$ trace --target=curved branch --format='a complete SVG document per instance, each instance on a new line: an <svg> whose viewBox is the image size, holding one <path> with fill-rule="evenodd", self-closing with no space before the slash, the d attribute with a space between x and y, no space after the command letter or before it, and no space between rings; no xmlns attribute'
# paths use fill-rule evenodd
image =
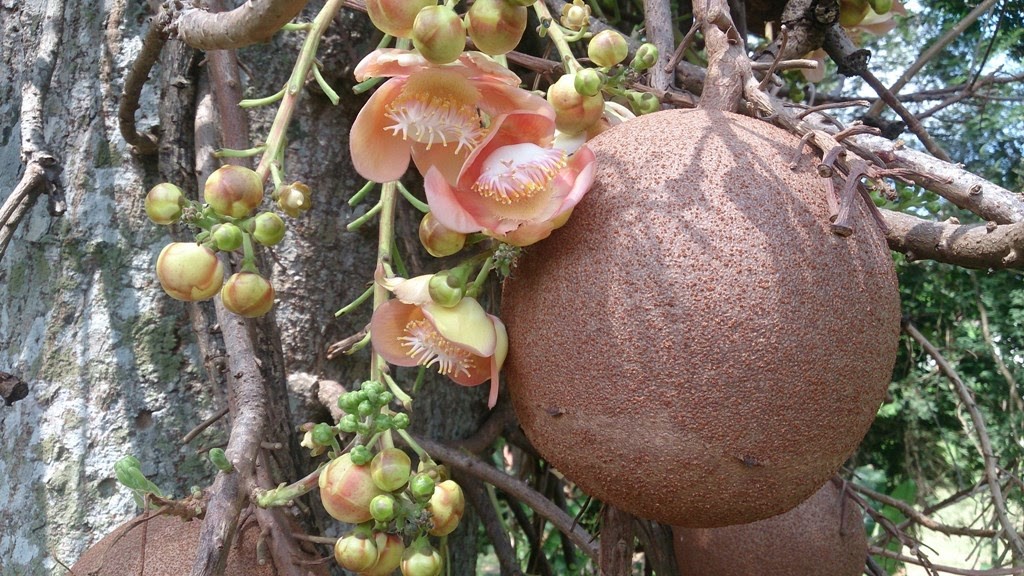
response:
<svg viewBox="0 0 1024 576"><path fill-rule="evenodd" d="M180 39L192 47L203 50L234 49L265 41L275 34L285 24L292 20L306 5L306 0L249 0L237 8L228 12L214 13L192 8L186 9L175 23Z"/></svg>
<svg viewBox="0 0 1024 576"><path fill-rule="evenodd" d="M127 75L122 92L118 110L119 129L122 136L128 144L134 146L139 154L146 155L154 154L157 150L157 141L151 134L138 134L135 122L135 114L139 108L139 98L153 66L159 58L160 53L170 36L168 27L172 19L171 13L162 9L159 14L152 20L151 25L143 41L142 48Z"/></svg>
<svg viewBox="0 0 1024 576"><path fill-rule="evenodd" d="M956 372L935 346L909 321L904 321L902 330L914 340L934 359L940 370L953 385L962 403L969 413L977 438L979 451L984 459L984 472L992 497L993 506L1000 524L1015 558L1024 558L1024 542L1018 534L1009 516L998 475L997 464L983 416L974 399L973 392L965 385Z"/></svg>
<svg viewBox="0 0 1024 576"><path fill-rule="evenodd" d="M900 500L878 492L852 482L846 482L847 487L881 503L889 505L897 509L910 519L924 527L946 534L986 538L996 537L997 532L993 530L967 528L945 525L918 511L915 507Z"/></svg>
<svg viewBox="0 0 1024 576"><path fill-rule="evenodd" d="M982 570L974 570L934 564L929 562L928 567L935 571L962 576L1010 576L1024 574L1024 567L1012 568L998 568ZM916 565L924 565L920 559L895 552L875 546L869 546L869 554L876 556L881 556Z"/></svg>
<svg viewBox="0 0 1024 576"><path fill-rule="evenodd" d="M499 470L475 456L430 439L415 438L416 442L436 459L443 462L452 469L474 476L499 488L515 498L527 504L540 515L548 520L559 530L568 536L573 543L582 550L592 559L597 561L598 552L591 536L566 513L548 499L531 488L521 481Z"/></svg>
<svg viewBox="0 0 1024 576"><path fill-rule="evenodd" d="M1024 222L1005 225L987 224L970 224L962 225L955 221L937 222L926 220L904 213L880 209L889 228L886 237L890 249L906 254L910 260L928 259L968 268L987 269L1019 268L1024 267Z"/></svg>

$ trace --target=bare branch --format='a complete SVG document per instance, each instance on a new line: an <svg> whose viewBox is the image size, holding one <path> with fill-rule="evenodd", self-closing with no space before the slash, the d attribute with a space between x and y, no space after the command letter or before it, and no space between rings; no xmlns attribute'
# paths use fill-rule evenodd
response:
<svg viewBox="0 0 1024 576"><path fill-rule="evenodd" d="M143 41L142 48L127 75L119 104L118 115L120 133L128 144L134 146L139 154L146 155L154 154L157 150L157 140L150 134L139 134L135 124L135 114L139 107L139 98L153 66L158 60L162 49L170 36L168 28L172 18L170 12L162 9L152 21L149 29Z"/></svg>
<svg viewBox="0 0 1024 576"><path fill-rule="evenodd" d="M306 0L249 0L237 8L228 12L214 13L192 8L187 8L175 22L179 37L190 46L201 50L234 49L265 41L271 37L296 16L306 4Z"/></svg>
<svg viewBox="0 0 1024 576"><path fill-rule="evenodd" d="M962 576L1011 576L1020 574L1024 574L1024 567L1010 568L998 568L983 570L975 570L939 565L928 563L928 567L935 571ZM876 556L882 556L917 565L925 565L920 559L875 546L869 546L869 554Z"/></svg>
<svg viewBox="0 0 1024 576"><path fill-rule="evenodd" d="M920 512L910 504L849 481L846 485L849 489L859 492L872 499L895 508L915 522L929 529L951 535L956 535L987 538L995 537L998 533L994 530L966 528L945 525Z"/></svg>
<svg viewBox="0 0 1024 576"><path fill-rule="evenodd" d="M999 0L984 0L966 16L924 51L918 58L900 77L889 89L892 94L896 94L930 61L950 43L961 34L982 15L990 10L997 4ZM882 111L882 101L878 101L866 113L870 116L878 116Z"/></svg>
<svg viewBox="0 0 1024 576"><path fill-rule="evenodd" d="M415 438L416 442L434 457L453 469L476 477L491 484L530 506L535 512L549 521L559 530L568 536L572 542L591 558L597 560L598 552L590 534L574 522L573 518L544 496L537 492L521 481L499 470L493 466L468 453L450 447L444 443L422 438Z"/></svg>
<svg viewBox="0 0 1024 576"><path fill-rule="evenodd" d="M473 476L460 474L455 477L456 481L461 485L466 499L477 512L481 519L488 537L492 544L499 563L501 576L523 576L523 572L519 567L515 552L510 544L508 535L494 507L483 482Z"/></svg>
<svg viewBox="0 0 1024 576"><path fill-rule="evenodd" d="M672 70L664 71L664 64L668 62L673 50L674 38L673 23L670 4L669 0L644 0L645 28L648 40L657 47L659 56L658 62L649 71L651 87L661 91L666 91L673 83L674 75Z"/></svg>
<svg viewBox="0 0 1024 576"><path fill-rule="evenodd" d="M752 77L750 61L746 55L744 40L739 35L731 19L729 8L725 0L701 0L693 4L695 21L701 22L708 59L708 67L699 106L706 109L736 112L743 94L745 82Z"/></svg>
<svg viewBox="0 0 1024 576"><path fill-rule="evenodd" d="M903 330L925 350L935 361L941 371L953 385L962 403L969 413L978 443L978 447L984 461L984 472L991 493L996 515L1015 558L1024 557L1024 542L1018 534L1009 516L998 475L997 465L983 416L978 408L971 390L966 386L952 367L935 346L909 321L904 321Z"/></svg>
<svg viewBox="0 0 1024 576"><path fill-rule="evenodd" d="M889 230L886 236L890 249L907 254L909 260L933 260L968 268L987 269L1019 268L1024 267L1024 222L1005 225L987 224L970 224L962 225L955 221L937 222L922 219L908 214L882 209Z"/></svg>

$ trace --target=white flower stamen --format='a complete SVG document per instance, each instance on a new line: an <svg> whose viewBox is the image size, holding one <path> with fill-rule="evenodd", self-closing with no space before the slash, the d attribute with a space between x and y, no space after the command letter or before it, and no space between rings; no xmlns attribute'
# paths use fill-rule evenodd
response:
<svg viewBox="0 0 1024 576"><path fill-rule="evenodd" d="M427 319L411 320L405 327L405 333L409 335L399 338L402 346L409 349L407 355L420 365L428 367L436 364L441 375L469 375L474 358L471 353L456 346L442 336Z"/></svg>
<svg viewBox="0 0 1024 576"><path fill-rule="evenodd" d="M491 153L483 163L480 174L473 186L474 191L482 195L507 205L517 201L531 198L540 191L547 189L551 181L567 163L567 156L564 151L553 148L544 148L531 143L502 146Z"/></svg>
<svg viewBox="0 0 1024 576"><path fill-rule="evenodd" d="M387 107L386 117L392 120L396 123L384 128L396 135L400 133L404 139L426 144L428 149L437 142L446 147L451 143L457 143L455 153L459 153L463 147L472 148L480 141L483 132L477 110L469 105L455 103L450 99L421 93L417 93L405 98L400 98Z"/></svg>

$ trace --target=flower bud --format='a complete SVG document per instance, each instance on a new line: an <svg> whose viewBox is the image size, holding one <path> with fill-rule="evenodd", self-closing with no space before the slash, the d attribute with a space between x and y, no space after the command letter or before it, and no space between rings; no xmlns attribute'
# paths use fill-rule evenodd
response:
<svg viewBox="0 0 1024 576"><path fill-rule="evenodd" d="M577 31L588 25L591 13L591 8L581 0L573 0L572 4L567 4L562 7L560 22L566 28L575 31Z"/></svg>
<svg viewBox="0 0 1024 576"><path fill-rule="evenodd" d="M432 5L422 9L417 15L413 24L412 35L413 44L423 57L432 63L442 65L455 61L461 54L465 47L465 39L466 35L462 21L452 8L441 5Z"/></svg>
<svg viewBox="0 0 1024 576"><path fill-rule="evenodd" d="M222 288L224 270L220 261L211 249L190 242L170 243L162 250L157 260L156 269L157 276L164 291L174 299L186 301L199 301L209 299Z"/></svg>
<svg viewBox="0 0 1024 576"><path fill-rule="evenodd" d="M320 445L313 440L312 431L306 431L303 436L300 446L309 450L310 450L310 456L314 458L326 452L328 446Z"/></svg>
<svg viewBox="0 0 1024 576"><path fill-rule="evenodd" d="M505 0L477 0L466 13L466 25L469 37L480 51L492 55L504 54L514 49L519 43L526 28L528 11L524 6L515 5Z"/></svg>
<svg viewBox="0 0 1024 576"><path fill-rule="evenodd" d="M378 558L376 564L367 570L360 573L361 576L390 576L395 570L399 568L405 548L402 537L396 534L391 534L380 532L375 533L375 540L378 551Z"/></svg>
<svg viewBox="0 0 1024 576"><path fill-rule="evenodd" d="M637 50L631 63L631 66L634 70L641 71L647 70L657 64L659 57L659 52L657 47L651 43L644 43Z"/></svg>
<svg viewBox="0 0 1024 576"><path fill-rule="evenodd" d="M869 0L869 3L873 11L880 15L887 14L892 8L893 0Z"/></svg>
<svg viewBox="0 0 1024 576"><path fill-rule="evenodd" d="M840 12L839 22L841 26L848 27L853 27L857 25L867 16L869 7L868 0L840 0L839 4Z"/></svg>
<svg viewBox="0 0 1024 576"><path fill-rule="evenodd" d="M427 212L421 220L419 228L419 237L423 246L431 255L439 258L451 255L460 251L465 246L466 235L451 230L442 225L431 212Z"/></svg>
<svg viewBox="0 0 1024 576"><path fill-rule="evenodd" d="M400 565L403 576L439 576L443 565L439 552L430 545L425 538L416 541L404 551Z"/></svg>
<svg viewBox="0 0 1024 576"><path fill-rule="evenodd" d="M242 272L234 274L225 282L221 291L221 300L225 307L230 311L243 317L252 318L263 316L273 307L275 292L270 282L259 274L250 272Z"/></svg>
<svg viewBox="0 0 1024 576"><path fill-rule="evenodd" d="M218 250L228 252L236 250L242 246L243 242L243 232L238 226L232 223L224 223L213 226L212 230L212 236L214 244Z"/></svg>
<svg viewBox="0 0 1024 576"><path fill-rule="evenodd" d="M227 457L225 452L222 448L214 447L209 450L208 455L211 462L220 470L224 472L230 472L234 469L233 466Z"/></svg>
<svg viewBox="0 0 1024 576"><path fill-rule="evenodd" d="M622 62L628 55L628 44L624 36L613 30L604 30L595 35L590 41L588 45L588 55L591 60L599 66L609 68Z"/></svg>
<svg viewBox="0 0 1024 576"><path fill-rule="evenodd" d="M428 291L432 300L439 305L449 308L458 304L462 299L465 293L465 287L460 285L454 287L449 281L453 278L445 271L433 275L428 283Z"/></svg>
<svg viewBox="0 0 1024 576"><path fill-rule="evenodd" d="M369 509L369 503L376 496L383 493L371 479L369 466L356 466L347 453L333 460L324 468L319 477L320 497L325 510L333 517L343 522L355 524L372 519Z"/></svg>
<svg viewBox="0 0 1024 576"><path fill-rule="evenodd" d="M460 486L452 480L447 480L437 485L427 507L430 511L432 527L428 533L435 536L446 536L456 529L464 513L465 505L464 496Z"/></svg>
<svg viewBox="0 0 1024 576"><path fill-rule="evenodd" d="M389 494L383 494L375 497L370 503L369 508L373 519L379 522L390 522L395 516L397 505L395 498Z"/></svg>
<svg viewBox="0 0 1024 576"><path fill-rule="evenodd" d="M311 432L312 438L316 444L324 446L330 446L335 438L335 431L333 427L325 423L318 423L313 428Z"/></svg>
<svg viewBox="0 0 1024 576"><path fill-rule="evenodd" d="M219 215L237 218L242 218L248 215L259 206L263 198L263 182L257 173L249 168L233 165L225 165L218 169L207 179L204 189L204 200Z"/></svg>
<svg viewBox="0 0 1024 576"><path fill-rule="evenodd" d="M369 449L364 445L358 445L351 448L350 455L353 463L359 466L368 465L374 456ZM356 431L357 433L364 434L369 433L362 422L357 422Z"/></svg>
<svg viewBox="0 0 1024 576"><path fill-rule="evenodd" d="M600 119L603 113L604 101L600 95L590 96L585 96L576 91L575 84L575 74L564 74L548 88L547 99L554 109L556 114L555 121L557 129L569 135L578 134L586 130Z"/></svg>
<svg viewBox="0 0 1024 576"><path fill-rule="evenodd" d="M273 246L281 242L284 237L286 229L286 225L282 218L275 213L271 212L264 212L257 215L250 223L249 230L252 236L256 241L265 246Z"/></svg>
<svg viewBox="0 0 1024 576"><path fill-rule="evenodd" d="M412 477L410 481L410 491L415 498L420 501L428 501L435 491L436 487L436 482L429 474L421 472Z"/></svg>
<svg viewBox="0 0 1024 576"><path fill-rule="evenodd" d="M335 558L338 564L348 570L359 572L370 568L378 561L378 552L375 539L367 532L357 531L338 540L335 545Z"/></svg>
<svg viewBox="0 0 1024 576"><path fill-rule="evenodd" d="M311 192L308 186L300 182L293 182L292 184L281 186L278 191L277 204L287 215L293 218L299 217L303 213L307 211L312 207L311 198Z"/></svg>
<svg viewBox="0 0 1024 576"><path fill-rule="evenodd" d="M404 451L398 448L385 448L376 455L370 464L371 477L381 491L394 491L400 489L408 482L411 470L411 459Z"/></svg>
<svg viewBox="0 0 1024 576"><path fill-rule="evenodd" d="M576 74L574 80L574 87L578 93L585 97L590 96L590 97L598 95L600 93L604 80L603 75L595 69L585 68Z"/></svg>
<svg viewBox="0 0 1024 576"><path fill-rule="evenodd" d="M639 115L652 113L661 110L661 104L657 97L650 93L640 92L627 92L627 99L630 103L635 113Z"/></svg>
<svg viewBox="0 0 1024 576"><path fill-rule="evenodd" d="M435 4L435 0L366 0L366 9L368 15L375 26L387 34L400 38L409 38L412 32L413 22L421 9Z"/></svg>
<svg viewBox="0 0 1024 576"><path fill-rule="evenodd" d="M155 223L159 225L168 225L180 219L185 202L185 198L180 188L170 183L161 183L150 189L143 203L148 217Z"/></svg>

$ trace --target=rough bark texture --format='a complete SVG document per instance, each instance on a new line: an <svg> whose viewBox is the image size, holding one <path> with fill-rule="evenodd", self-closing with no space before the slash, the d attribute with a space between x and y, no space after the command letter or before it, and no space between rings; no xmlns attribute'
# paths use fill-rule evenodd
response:
<svg viewBox="0 0 1024 576"><path fill-rule="evenodd" d="M182 53L166 50L143 94L137 119L140 133L162 123L159 155L144 160L133 156L117 130L117 105L125 72L138 52L152 7L140 3L112 0L99 7L79 0L67 0L62 46L44 112L47 143L63 165L68 208L63 218L54 220L40 202L23 221L0 264L0 370L28 383L29 396L0 411L0 575L59 573L58 560L70 566L88 545L137 512L129 493L114 480L113 463L128 453L143 461L143 471L167 493L183 496L192 485L209 486L214 470L197 451L225 442L226 422L218 423L186 447L179 441L192 427L224 406L224 392L211 385L206 369L217 367L218 337L192 335L210 314L210 303L198 305L198 318L190 318L187 306L163 295L153 272L154 257L173 235L147 221L142 204L146 189L171 175L184 190L195 189L187 130L193 113L182 114L181 102L191 105L195 77ZM351 386L367 378L368 353L329 362L323 353L327 345L359 330L368 321L369 308L337 321L332 313L362 293L373 274L375 225L350 234L344 226L367 206L349 207L345 201L362 183L349 164L347 130L364 98L350 96L352 67L378 42L365 17L348 12L339 17L319 53L327 77L344 99L336 108L313 86L304 96L288 139L286 177L314 187L314 209L299 220L289 220L289 236L273 253L269 264L279 299L275 315L280 327L294 422L271 422L273 430L293 430L296 423L324 416L315 411L315 379L323 377ZM20 85L34 58L34 44L47 2L0 0L0 203L20 179ZM429 381L413 417L421 434L444 438L467 436L485 415L485 391ZM240 52L248 97L275 93L288 77L302 35L287 33ZM475 525L471 522L453 538L453 574L475 574ZM252 113L252 139L263 139L273 117L273 108ZM419 216L403 210L400 225L414 232ZM183 66L184 74L167 78L167 64L173 60ZM340 532L337 522L325 525L327 534ZM271 391L270 402L279 406L283 398Z"/></svg>

